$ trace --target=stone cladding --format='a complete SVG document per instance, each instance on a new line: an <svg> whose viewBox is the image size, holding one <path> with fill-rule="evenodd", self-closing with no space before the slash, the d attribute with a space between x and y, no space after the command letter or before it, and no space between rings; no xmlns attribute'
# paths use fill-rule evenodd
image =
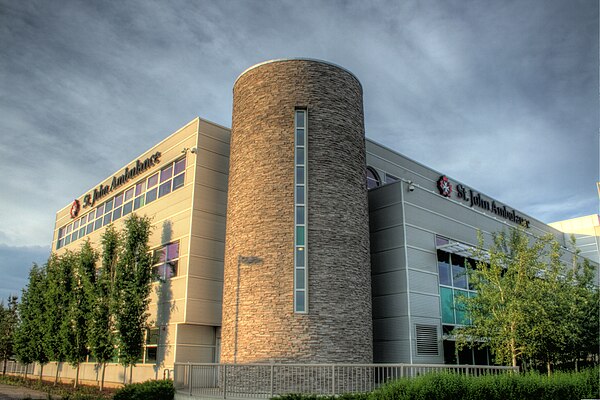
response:
<svg viewBox="0 0 600 400"><path fill-rule="evenodd" d="M362 89L358 80L346 70L327 63L311 60L278 60L257 65L241 75L234 85L224 278L221 362L372 363L372 334L368 212L365 179L366 169ZM308 313L293 313L294 268L294 112L296 108L306 108L308 117L307 130L308 184L307 195Z"/></svg>

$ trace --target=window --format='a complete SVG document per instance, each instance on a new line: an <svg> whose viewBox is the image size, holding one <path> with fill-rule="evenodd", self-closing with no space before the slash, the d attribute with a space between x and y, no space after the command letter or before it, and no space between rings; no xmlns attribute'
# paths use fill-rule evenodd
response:
<svg viewBox="0 0 600 400"><path fill-rule="evenodd" d="M168 164L158 172L137 182L127 189L99 205L85 216L64 226L59 229L56 250L97 230L111 223L152 202L158 198L166 195L184 186L185 180L185 170L186 162L185 157Z"/></svg>
<svg viewBox="0 0 600 400"><path fill-rule="evenodd" d="M160 330L157 326L156 328L151 328L146 330L145 353L143 363L156 363L158 354L158 346L160 334Z"/></svg>
<svg viewBox="0 0 600 400"><path fill-rule="evenodd" d="M469 284L469 278L467 272L466 265L470 264L474 264L474 261L460 255L439 250L437 252L437 259L438 269L442 324L449 325L447 328L452 329L454 325L469 325L471 322L464 308L462 299L472 297L476 293ZM448 239L441 237L437 237L436 240L437 245L443 245L449 243Z"/></svg>
<svg viewBox="0 0 600 400"><path fill-rule="evenodd" d="M377 187L380 186L381 181L377 173L373 168L369 167L367 167L366 174L366 179L367 189L372 189Z"/></svg>
<svg viewBox="0 0 600 400"><path fill-rule="evenodd" d="M308 214L306 209L307 201L307 183L306 179L307 153L307 114L306 110L296 110L295 115L295 180L294 184L295 214L294 263L294 311L298 313L307 313L307 250L306 252L307 218Z"/></svg>
<svg viewBox="0 0 600 400"><path fill-rule="evenodd" d="M179 244L179 242L174 242L163 246L160 248L154 251L154 256L156 260L156 264L152 267L152 271L155 278L163 281L169 279L178 275Z"/></svg>

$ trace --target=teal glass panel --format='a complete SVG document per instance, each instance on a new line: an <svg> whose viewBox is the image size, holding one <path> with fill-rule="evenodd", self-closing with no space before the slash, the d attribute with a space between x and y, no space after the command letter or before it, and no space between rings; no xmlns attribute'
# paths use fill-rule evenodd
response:
<svg viewBox="0 0 600 400"><path fill-rule="evenodd" d="M442 315L442 323L450 324L454 324L456 323L454 315L453 293L452 289L440 287L440 292Z"/></svg>
<svg viewBox="0 0 600 400"><path fill-rule="evenodd" d="M305 244L305 227L303 226L297 226L296 229L296 245L300 246L304 246Z"/></svg>
<svg viewBox="0 0 600 400"><path fill-rule="evenodd" d="M469 320L467 312L465 310L465 305L464 300L469 297L468 292L461 290L455 290L455 300L456 322L457 324L466 325L470 324L470 320Z"/></svg>

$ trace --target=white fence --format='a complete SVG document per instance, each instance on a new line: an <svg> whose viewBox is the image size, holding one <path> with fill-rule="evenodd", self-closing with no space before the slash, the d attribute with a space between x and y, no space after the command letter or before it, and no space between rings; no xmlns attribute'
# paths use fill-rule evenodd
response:
<svg viewBox="0 0 600 400"><path fill-rule="evenodd" d="M335 395L347 393L368 392L391 380L406 377L412 377L432 372L447 371L460 374L473 375L516 373L519 368L494 366L426 364L337 364L333 365L283 364L187 364L176 363L174 367L174 382L177 393L193 396L221 398L268 398L278 395L297 393L321 395Z"/></svg>

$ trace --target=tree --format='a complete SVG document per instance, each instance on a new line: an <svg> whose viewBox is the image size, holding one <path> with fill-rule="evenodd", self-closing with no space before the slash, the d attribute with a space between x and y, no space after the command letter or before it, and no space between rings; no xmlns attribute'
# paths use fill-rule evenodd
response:
<svg viewBox="0 0 600 400"><path fill-rule="evenodd" d="M106 364L113 358L115 353L114 327L114 322L111 316L115 309L114 304L114 287L116 267L120 249L120 238L118 233L112 225L108 225L102 237L102 257L101 264L93 291L90 291L90 303L92 304L89 334L89 341L91 353L102 367L100 386L100 390L103 391Z"/></svg>
<svg viewBox="0 0 600 400"><path fill-rule="evenodd" d="M126 367L135 365L142 353L144 342L144 336L148 315L149 296L151 288L152 276L151 267L153 263L153 257L149 252L148 242L151 231L151 223L149 218L137 216L133 213L125 222L125 226L123 234L123 248L116 266L115 283L115 308L116 326L119 338L118 343L120 362Z"/></svg>
<svg viewBox="0 0 600 400"><path fill-rule="evenodd" d="M77 253L68 254L68 261L72 266L73 275L70 284L70 292L66 316L66 320L63 325L64 333L63 339L68 339L68 341L63 343L63 349L66 356L66 360L76 369L76 375L74 383L74 387L78 387L79 370L80 364L86 360L88 353L88 325L92 307L90 301L95 281L95 271L98 255L87 239Z"/></svg>
<svg viewBox="0 0 600 400"><path fill-rule="evenodd" d="M29 283L22 293L21 302L18 307L20 322L15 334L15 354L20 361L26 365L37 361L40 365L40 380L43 372L43 366L49 361L44 344L44 331L45 305L44 296L46 284L46 273L45 268L34 264L29 273Z"/></svg>
<svg viewBox="0 0 600 400"><path fill-rule="evenodd" d="M493 241L488 251L484 251L483 240L480 234L478 247L472 258L478 260L473 268L468 268L469 280L476 292L476 296L461 299L459 304L469 315L472 325L455 329L459 347L466 345L473 347L489 347L498 363L517 366L519 361L532 360L546 365L549 374L553 364L565 360L581 340L585 319L590 313L593 294L593 272L588 263L580 264L576 252L571 269L563 261L563 250L551 234L537 239L529 235L521 228L513 228L507 233L493 234Z"/></svg>
<svg viewBox="0 0 600 400"><path fill-rule="evenodd" d="M14 342L14 336L18 321L17 308L18 305L16 296L9 296L7 306L5 307L3 302L0 302L0 357L3 361L3 367L2 374L5 375L6 371L7 360L14 354L13 346Z"/></svg>
<svg viewBox="0 0 600 400"><path fill-rule="evenodd" d="M72 280L72 266L69 253L64 257L60 257L53 253L50 256L47 263L47 283L45 295L46 309L46 315L44 327L44 341L49 358L57 363L54 385L58 384L58 376L61 363L66 361L65 347L62 343L64 336L62 329L68 325L66 320L70 295L70 283Z"/></svg>

